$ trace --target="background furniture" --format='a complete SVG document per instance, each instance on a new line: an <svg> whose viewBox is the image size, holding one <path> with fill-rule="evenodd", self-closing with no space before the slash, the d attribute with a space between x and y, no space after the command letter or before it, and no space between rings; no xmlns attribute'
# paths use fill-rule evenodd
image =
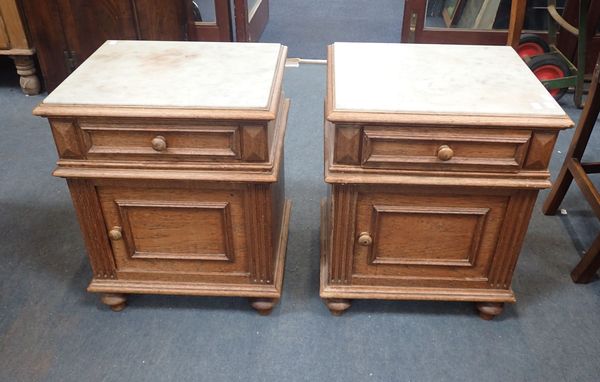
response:
<svg viewBox="0 0 600 382"><path fill-rule="evenodd" d="M595 70L583 111L564 162L557 179L543 207L543 212L548 215L555 214L566 194L570 185L574 179L597 217L600 218L600 194L587 174L600 172L600 163L585 163L581 162L584 153L600 111L600 95L599 91L600 59ZM570 274L575 283L586 283L590 282L600 267L600 235L598 235L579 263Z"/></svg>
<svg viewBox="0 0 600 382"><path fill-rule="evenodd" d="M430 0L406 0L405 4L401 37L401 42L432 43L503 45L507 40L512 0L501 0L496 20L492 29L477 29L452 27L448 28L442 23L436 22L437 19L441 20L441 12L439 17L428 13L428 3L433 5L432 12L439 8ZM586 73L592 73L600 48L600 35L598 31L600 20L600 2L591 2L588 16L587 43L588 52L586 56ZM524 30L530 30L545 38L547 34L545 0L518 0L526 4ZM557 46L571 62L576 62L576 49L577 37L559 31ZM564 18L572 25L578 25L578 16L579 0L566 0L562 2L558 0ZM468 2L475 0L461 0Z"/></svg>
<svg viewBox="0 0 600 382"><path fill-rule="evenodd" d="M36 70L33 58L35 51L29 43L17 5L16 0L0 0L0 55L8 55L14 60L17 71L20 77L20 85L24 93L31 95L39 94L40 89L40 82L36 75Z"/></svg>
<svg viewBox="0 0 600 382"><path fill-rule="evenodd" d="M503 302L515 302L511 280L539 189L550 187L548 165L559 130L573 126L572 122L511 47L445 46L335 43L329 50L325 134L325 181L331 185L330 195L323 207L322 227L321 296L334 315L350 307L350 299L361 298L425 300L475 301L482 318L490 319L502 312Z"/></svg>
<svg viewBox="0 0 600 382"><path fill-rule="evenodd" d="M252 297L252 307L267 315L281 295L286 244L291 203L284 198L283 146L289 103L282 94L282 81L287 48L278 44L217 44L178 42L108 41L88 59L83 67L68 78L33 111L49 119L60 159L53 175L66 178L83 233L93 271L93 279L87 290L103 294L102 301L117 311L124 307L127 293L206 295Z"/></svg>
<svg viewBox="0 0 600 382"><path fill-rule="evenodd" d="M45 1L28 0L20 0L33 42L37 50L46 90L51 91L100 46L107 40L175 40L234 41L257 41L268 20L268 0L255 0L249 5L248 0L236 0L234 9L229 0L52 0ZM232 9L234 10L235 32L232 21Z"/></svg>

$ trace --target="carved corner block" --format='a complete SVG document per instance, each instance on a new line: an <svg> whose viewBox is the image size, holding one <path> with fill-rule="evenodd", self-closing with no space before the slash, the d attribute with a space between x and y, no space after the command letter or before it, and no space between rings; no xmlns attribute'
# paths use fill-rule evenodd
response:
<svg viewBox="0 0 600 382"><path fill-rule="evenodd" d="M268 137L267 127L262 125L257 125L255 126L242 126L242 158L247 161L263 162L269 160Z"/></svg>
<svg viewBox="0 0 600 382"><path fill-rule="evenodd" d="M530 170L545 170L548 166L557 138L557 134L553 132L537 132L533 134L531 141L528 155L526 159L524 167Z"/></svg>
<svg viewBox="0 0 600 382"><path fill-rule="evenodd" d="M76 159L83 158L83 149L77 127L74 121L69 119L52 119L51 122L52 131L57 149L60 158Z"/></svg>
<svg viewBox="0 0 600 382"><path fill-rule="evenodd" d="M360 140L361 128L358 126L331 126L330 128L334 128L335 137L334 150L334 162L342 164L359 164L360 160Z"/></svg>

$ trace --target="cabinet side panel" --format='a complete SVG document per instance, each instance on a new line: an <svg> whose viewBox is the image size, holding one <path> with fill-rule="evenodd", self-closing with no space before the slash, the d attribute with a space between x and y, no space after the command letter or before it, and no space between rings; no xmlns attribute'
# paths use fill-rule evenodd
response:
<svg viewBox="0 0 600 382"><path fill-rule="evenodd" d="M538 193L537 189L532 191L520 191L512 196L508 208L504 221L503 229L501 234L492 266L489 277L489 282L492 287L506 289L510 287L512 277L522 246L527 230Z"/></svg>
<svg viewBox="0 0 600 382"><path fill-rule="evenodd" d="M272 233L272 247L273 249L272 260L274 264L275 258L278 248L278 244L280 240L280 232L282 228L282 223L285 200L285 184L284 157L282 154L278 177L278 181L271 186L272 204L272 222L273 226Z"/></svg>
<svg viewBox="0 0 600 382"><path fill-rule="evenodd" d="M67 181L82 233L95 278L116 278L115 265L111 247L105 229L103 215L94 185L89 180L69 179Z"/></svg>

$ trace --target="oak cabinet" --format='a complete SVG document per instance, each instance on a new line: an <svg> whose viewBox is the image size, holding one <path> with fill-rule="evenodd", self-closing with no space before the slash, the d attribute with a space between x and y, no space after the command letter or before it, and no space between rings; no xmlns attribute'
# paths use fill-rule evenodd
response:
<svg viewBox="0 0 600 382"><path fill-rule="evenodd" d="M321 294L332 313L339 314L350 307L353 298L475 301L483 318L489 319L501 313L504 302L515 302L511 281L538 191L550 186L548 166L558 132L573 123L510 47L496 47L337 43L329 48L325 132L325 181L330 184L329 196L322 204Z"/></svg>
<svg viewBox="0 0 600 382"><path fill-rule="evenodd" d="M58 166L53 175L66 178L84 237L93 272L88 291L102 293L102 301L116 310L123 309L127 293L146 293L250 297L253 307L263 314L268 314L281 295L286 244L291 204L284 196L283 144L289 107L281 88L287 48L277 44L239 44L178 42L108 41L38 106L33 113L49 118L59 157ZM166 51L174 64L165 69L156 58ZM248 64L248 68L239 66L242 61Z"/></svg>

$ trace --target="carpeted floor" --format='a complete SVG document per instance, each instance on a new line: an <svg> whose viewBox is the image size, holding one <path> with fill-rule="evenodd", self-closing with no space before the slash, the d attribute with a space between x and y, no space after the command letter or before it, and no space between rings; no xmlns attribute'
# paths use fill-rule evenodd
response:
<svg viewBox="0 0 600 382"><path fill-rule="evenodd" d="M507 306L503 315L489 323L478 318L471 303L370 301L356 301L344 317L332 317L318 296L319 236L319 199L327 193L323 179L322 128L325 67L308 65L286 69L285 92L293 100L285 143L286 193L294 202L289 237L283 298L270 317L261 317L250 308L245 299L154 296L132 296L128 309L116 314L102 305L96 295L84 292L91 275L66 183L50 175L57 157L47 121L31 116L31 110L44 96L23 97L8 61L0 59L0 330L0 381L436 381L597 381L600 374L600 328L600 280L584 286L571 283L568 273L600 230L600 226L574 186L562 206L568 214L552 217L542 215L539 208L548 192L541 192L512 284L519 303ZM572 130L561 134L552 162L552 174L556 174L572 135ZM317 57L311 41L291 42L290 56ZM579 115L568 95L561 103L576 121ZM599 135L594 135L589 156L598 159ZM271 25L278 22L277 1L273 0ZM338 38L321 31L320 38ZM341 25L331 20L331 30Z"/></svg>

